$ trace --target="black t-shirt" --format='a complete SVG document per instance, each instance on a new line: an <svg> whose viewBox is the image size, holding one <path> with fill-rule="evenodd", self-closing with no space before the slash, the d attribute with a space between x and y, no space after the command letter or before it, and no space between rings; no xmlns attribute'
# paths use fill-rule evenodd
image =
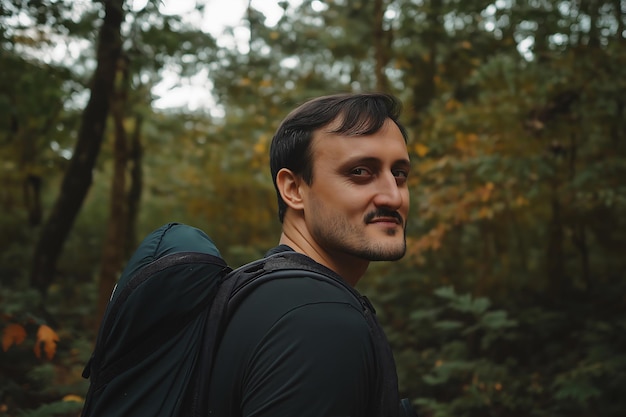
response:
<svg viewBox="0 0 626 417"><path fill-rule="evenodd" d="M374 348L369 327L360 304L350 293L336 286L313 278L299 277L274 279L262 284L243 300L233 315L224 333L214 364L209 395L211 415L222 417L249 417L366 416L372 405L377 374ZM278 252L291 249L282 245L270 252Z"/></svg>

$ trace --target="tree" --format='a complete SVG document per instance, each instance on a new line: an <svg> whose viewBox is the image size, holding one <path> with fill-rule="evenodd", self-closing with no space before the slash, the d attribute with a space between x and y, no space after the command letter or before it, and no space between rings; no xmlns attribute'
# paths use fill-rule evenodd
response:
<svg viewBox="0 0 626 417"><path fill-rule="evenodd" d="M51 213L43 226L38 242L35 248L30 283L44 294L54 277L57 261L65 241L92 181L92 171L102 143L110 104L110 92L114 90L114 82L120 57L122 45L120 29L124 17L123 0L112 0L104 3L105 15L99 33L97 51L97 64L92 81L90 98L83 113L77 142L62 183L60 192Z"/></svg>
<svg viewBox="0 0 626 417"><path fill-rule="evenodd" d="M98 283L99 293L97 316L101 317L124 264L136 245L136 226L142 187L142 157L143 151L141 142L144 114L152 114L150 88L161 79L161 72L167 65L179 68L180 76L199 71L205 60L210 60L215 44L212 37L196 29L183 26L181 16L161 15L158 10L159 2L149 2L141 9L127 14L128 27L124 36L125 40L111 103L112 145L113 168L109 204L110 208L108 224L102 250Z"/></svg>
<svg viewBox="0 0 626 417"><path fill-rule="evenodd" d="M127 230L129 223L128 207L129 203L126 193L127 164L129 157L129 143L124 123L125 115L128 111L128 98L130 86L129 81L129 70L127 60L121 55L116 77L118 81L114 86L114 90L111 99L111 110L113 129L113 168L109 204L109 218L103 245L99 282L97 313L98 320L94 322L100 324L100 318L104 315L111 292L115 285L121 267L127 254L126 247L123 243L128 235Z"/></svg>

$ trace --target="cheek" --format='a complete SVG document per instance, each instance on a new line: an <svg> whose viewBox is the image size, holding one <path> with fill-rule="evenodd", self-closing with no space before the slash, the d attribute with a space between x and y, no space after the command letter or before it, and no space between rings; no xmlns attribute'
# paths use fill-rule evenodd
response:
<svg viewBox="0 0 626 417"><path fill-rule="evenodd" d="M332 196L327 207L326 208L335 216L340 216L345 218L352 217L361 217L369 205L369 200L358 193L354 193L344 190L342 192L338 192Z"/></svg>
<svg viewBox="0 0 626 417"><path fill-rule="evenodd" d="M403 199L402 210L408 213L410 206L410 195L408 190L404 190L403 193Z"/></svg>

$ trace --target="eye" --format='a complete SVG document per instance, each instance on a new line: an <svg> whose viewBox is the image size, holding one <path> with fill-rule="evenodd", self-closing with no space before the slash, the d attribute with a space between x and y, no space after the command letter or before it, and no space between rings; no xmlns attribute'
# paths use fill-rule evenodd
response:
<svg viewBox="0 0 626 417"><path fill-rule="evenodd" d="M375 174L370 168L364 167L359 167L350 169L348 176L350 180L357 184L364 184L368 183L373 179Z"/></svg>
<svg viewBox="0 0 626 417"><path fill-rule="evenodd" d="M409 174L407 170L399 169L395 169L397 170L392 170L392 173L396 179L397 184L404 184L408 178L408 174Z"/></svg>
<svg viewBox="0 0 626 417"><path fill-rule="evenodd" d="M351 170L350 173L353 176L361 177L370 176L372 175L372 172L368 169L363 167L359 167Z"/></svg>

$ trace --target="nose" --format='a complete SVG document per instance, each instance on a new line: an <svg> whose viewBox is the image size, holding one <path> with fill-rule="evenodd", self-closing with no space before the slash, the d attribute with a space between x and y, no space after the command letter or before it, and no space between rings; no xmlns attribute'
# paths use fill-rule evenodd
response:
<svg viewBox="0 0 626 417"><path fill-rule="evenodd" d="M396 179L392 173L391 173L378 177L376 194L374 200L374 204L378 207L384 207L395 211L401 208L404 203L405 195L404 189L397 183Z"/></svg>

